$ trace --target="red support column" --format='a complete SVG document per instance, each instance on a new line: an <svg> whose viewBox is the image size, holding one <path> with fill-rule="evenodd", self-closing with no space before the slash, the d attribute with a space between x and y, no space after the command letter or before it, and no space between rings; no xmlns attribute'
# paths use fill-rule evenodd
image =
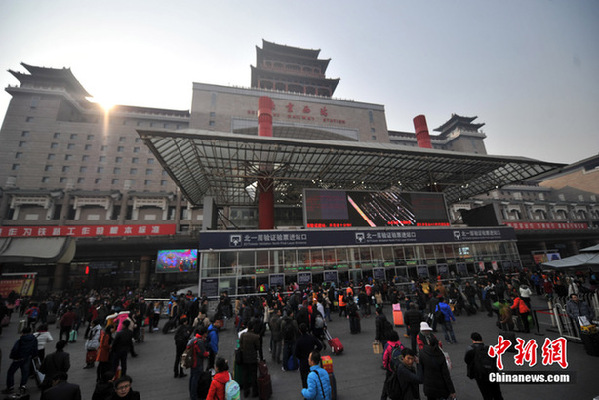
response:
<svg viewBox="0 0 599 400"><path fill-rule="evenodd" d="M258 199L259 215L259 229L274 229L274 188L272 179L269 176L273 166L269 163L261 163L260 168L261 174L265 177L258 180L258 187L259 195ZM272 137L272 110L274 106L273 101L268 97L264 96L259 99L258 121L259 125L259 136L268 137Z"/></svg>
<svg viewBox="0 0 599 400"><path fill-rule="evenodd" d="M416 132L418 146L422 148L432 148L428 129L425 117L424 115L417 115L413 120Z"/></svg>

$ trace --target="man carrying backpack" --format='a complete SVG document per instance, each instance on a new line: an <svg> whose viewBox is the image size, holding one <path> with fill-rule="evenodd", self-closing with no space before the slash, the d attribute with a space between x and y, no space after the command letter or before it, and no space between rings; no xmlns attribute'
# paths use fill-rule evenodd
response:
<svg viewBox="0 0 599 400"><path fill-rule="evenodd" d="M401 352L401 357L394 373L390 378L387 384L388 395L391 400L412 400L419 399L420 390L418 385L422 383L422 369L415 366L418 361L416 357L416 352L409 348L404 348Z"/></svg>
<svg viewBox="0 0 599 400"><path fill-rule="evenodd" d="M471 335L472 344L468 349L465 354L464 360L467 365L467 376L471 379L475 379L480 390L484 400L503 400L500 388L499 383L495 382L490 382L489 378L489 374L497 371L495 360L488 355L488 347L483 343L481 335L477 332L473 332Z"/></svg>

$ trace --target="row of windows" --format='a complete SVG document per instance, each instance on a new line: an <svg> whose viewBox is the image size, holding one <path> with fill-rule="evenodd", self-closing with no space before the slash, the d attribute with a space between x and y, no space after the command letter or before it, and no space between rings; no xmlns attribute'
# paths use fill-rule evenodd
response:
<svg viewBox="0 0 599 400"><path fill-rule="evenodd" d="M79 166L79 173L84 173L88 172L88 166ZM134 175L138 174L138 168L129 168L129 174ZM118 174L122 173L122 169L119 167L113 167L113 174ZM71 172L71 166L62 166L61 171L64 172ZM145 175L154 175L154 170L152 169L145 169ZM50 171L54 170L54 165L46 165L44 169L46 171ZM96 173L103 173L106 169L101 166L96 168ZM13 164L13 170L18 170L21 164ZM163 176L167 176L167 172L163 170L162 173Z"/></svg>
<svg viewBox="0 0 599 400"><path fill-rule="evenodd" d="M52 178L45 176L41 178L41 183L49 183ZM144 180L143 182L144 186L153 185L155 181L151 180ZM81 184L86 182L86 178L84 177L77 178L77 184ZM101 178L94 178L94 184L100 184L105 181ZM68 178L64 177L59 177L59 183L68 183ZM110 180L111 184L119 184L121 180L116 178ZM160 186L168 186L168 180L160 180ZM135 180L126 180L133 186L138 182Z"/></svg>
<svg viewBox="0 0 599 400"><path fill-rule="evenodd" d="M168 123L154 122L150 122L142 120L135 120L136 126L140 127L147 123L151 127L157 127L161 126L162 128L167 129L174 127L177 129L181 129L182 125L180 124L174 124L172 125ZM27 116L24 122L34 122L34 117L32 116ZM130 120L122 119L122 125L127 125ZM92 140L89 137L94 135L89 135L88 134L88 140ZM110 123L114 123L114 121L110 119ZM100 120L96 119L96 123ZM73 139L73 137L70 138Z"/></svg>
<svg viewBox="0 0 599 400"><path fill-rule="evenodd" d="M56 154L52 153L48 153L47 160L56 160ZM131 160L131 164L139 164L139 158L134 156ZM152 165L156 163L154 158L148 158L146 161L147 164ZM67 154L64 159L67 161L74 160L74 155ZM84 162L90 161L90 155L83 155L81 160ZM117 156L114 160L115 163L119 163L123 162L123 157ZM99 162L103 163L107 161L107 156L99 156ZM14 158L20 159L22 156L22 152L17 152Z"/></svg>

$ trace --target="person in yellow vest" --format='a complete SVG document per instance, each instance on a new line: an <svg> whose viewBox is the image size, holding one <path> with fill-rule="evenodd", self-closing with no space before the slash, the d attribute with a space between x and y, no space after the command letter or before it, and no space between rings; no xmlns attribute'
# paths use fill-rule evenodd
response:
<svg viewBox="0 0 599 400"><path fill-rule="evenodd" d="M428 295L430 292L430 285L428 281L425 281L421 283L422 290L424 294Z"/></svg>

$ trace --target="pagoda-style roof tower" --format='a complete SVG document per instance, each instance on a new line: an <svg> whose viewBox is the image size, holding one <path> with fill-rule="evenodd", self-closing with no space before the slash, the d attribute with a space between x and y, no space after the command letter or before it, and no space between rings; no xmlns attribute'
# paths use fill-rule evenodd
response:
<svg viewBox="0 0 599 400"><path fill-rule="evenodd" d="M21 63L21 65L31 74L22 73L10 70L8 71L21 82L21 87L37 87L62 88L68 93L78 98L92 97L78 81L74 76L69 68L55 68L39 67Z"/></svg>
<svg viewBox="0 0 599 400"><path fill-rule="evenodd" d="M436 132L440 132L439 137L447 137L451 133L457 129L464 131L476 132L486 123L472 123L478 116L468 117L460 116L456 114L452 114L451 118L446 122L442 125L435 129Z"/></svg>
<svg viewBox="0 0 599 400"><path fill-rule="evenodd" d="M257 60L256 67L252 66L252 77L251 84L252 88L256 88L332 97L340 79L327 79L325 75L330 59L318 59L320 50L305 49L277 44L263 40L262 48L256 46L257 54Z"/></svg>

